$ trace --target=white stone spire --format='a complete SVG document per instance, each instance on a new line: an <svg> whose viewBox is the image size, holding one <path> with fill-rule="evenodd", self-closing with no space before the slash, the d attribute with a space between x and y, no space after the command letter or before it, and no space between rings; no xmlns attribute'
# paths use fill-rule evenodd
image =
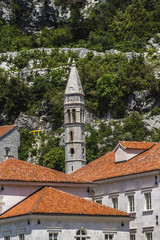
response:
<svg viewBox="0 0 160 240"><path fill-rule="evenodd" d="M70 94L70 93L72 94L75 93L73 94L77 93L84 94L83 91L80 79L76 66L75 61L73 61L70 73L67 84L65 92L65 94Z"/></svg>
<svg viewBox="0 0 160 240"><path fill-rule="evenodd" d="M79 75L76 67L75 62L73 62L65 92L64 101L64 114L65 136L65 170L68 174L73 172L82 167L86 164L86 158L85 135L85 131L84 108L84 95Z"/></svg>

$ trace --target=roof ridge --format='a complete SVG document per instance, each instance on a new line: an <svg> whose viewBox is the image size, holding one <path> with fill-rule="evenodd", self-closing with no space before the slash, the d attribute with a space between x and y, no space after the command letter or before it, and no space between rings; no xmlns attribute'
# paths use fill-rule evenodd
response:
<svg viewBox="0 0 160 240"><path fill-rule="evenodd" d="M145 143L143 142L148 143L157 143L154 141L133 141L129 140L131 141L125 140L121 140L118 142L136 142Z"/></svg>
<svg viewBox="0 0 160 240"><path fill-rule="evenodd" d="M41 191L43 189L43 190L39 197L38 200L37 199L33 205L33 209L31 210L31 214L33 212L42 198L47 189L48 189L46 185L44 188L44 189L42 187ZM35 207L34 205L35 203Z"/></svg>
<svg viewBox="0 0 160 240"><path fill-rule="evenodd" d="M11 158L8 159L8 164L7 162L3 169L0 175L0 177L1 177L6 169L13 160L12 156ZM6 159L6 161L7 161L7 160Z"/></svg>

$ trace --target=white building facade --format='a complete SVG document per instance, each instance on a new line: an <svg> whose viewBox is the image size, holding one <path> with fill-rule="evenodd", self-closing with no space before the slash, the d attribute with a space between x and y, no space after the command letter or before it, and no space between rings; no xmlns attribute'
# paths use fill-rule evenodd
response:
<svg viewBox="0 0 160 240"><path fill-rule="evenodd" d="M125 240L129 240L129 231L128 222L124 222L124 226L121 226L123 219L119 218L118 221L111 217L106 219L98 217L96 218L91 217L69 216L70 217L64 216L37 216L27 217L29 216L24 217L14 218L6 220L3 220L3 223L0 223L0 240L9 239L18 240L22 239L29 240L72 240L79 239L88 240L86 239L99 240L112 239L117 240L121 239Z"/></svg>
<svg viewBox="0 0 160 240"><path fill-rule="evenodd" d="M145 174L145 173L129 176L125 176L114 179L103 180L101 181L97 181L98 185L96 188L93 188L95 192L94 199L96 201L101 201L104 205L113 207L127 212L131 214L135 217L135 220L130 222L130 238L134 240L136 239L141 240L147 240L158 239L160 235L159 221L160 217L160 208L158 203L160 203L160 194L159 175L159 171L155 171Z"/></svg>

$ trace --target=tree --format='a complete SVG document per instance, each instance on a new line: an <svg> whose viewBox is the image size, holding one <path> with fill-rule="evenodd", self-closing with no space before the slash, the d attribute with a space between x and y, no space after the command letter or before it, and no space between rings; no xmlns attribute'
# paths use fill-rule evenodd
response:
<svg viewBox="0 0 160 240"><path fill-rule="evenodd" d="M50 150L50 151L43 155L42 160L43 158L42 162L43 160L43 166L50 168L55 169L59 171L64 171L65 169L65 157L64 150L63 150L59 147L52 147Z"/></svg>
<svg viewBox="0 0 160 240"><path fill-rule="evenodd" d="M131 114L124 119L123 124L123 133L126 134L127 132L130 133L130 139L126 139L124 140L140 141L144 141L148 134L148 131L144 124L143 119L141 115L135 112L132 112Z"/></svg>

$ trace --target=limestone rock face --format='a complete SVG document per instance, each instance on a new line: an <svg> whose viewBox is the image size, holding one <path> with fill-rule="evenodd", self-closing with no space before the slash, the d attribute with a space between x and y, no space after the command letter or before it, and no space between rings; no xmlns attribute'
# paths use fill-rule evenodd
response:
<svg viewBox="0 0 160 240"><path fill-rule="evenodd" d="M128 111L138 111L138 112L142 111L147 112L153 108L157 106L159 106L160 108L160 102L159 102L153 97L152 97L150 92L146 90L145 90L141 92L135 91L128 99L128 101L126 109Z"/></svg>
<svg viewBox="0 0 160 240"><path fill-rule="evenodd" d="M50 132L52 128L50 123L49 125L49 122L42 121L42 120L37 117L26 115L22 113L21 113L18 118L17 118L15 122L18 128L23 128L31 130L40 129L38 130L43 130L45 132Z"/></svg>
<svg viewBox="0 0 160 240"><path fill-rule="evenodd" d="M61 20L66 17L66 14L59 14L61 9L57 7L54 0L13 0L15 1L9 0L1 0L0 3L0 10L2 13L2 20L6 23L17 23L20 28L29 33L35 33L39 31L45 26L50 27L54 27L56 24L56 22Z"/></svg>
<svg viewBox="0 0 160 240"><path fill-rule="evenodd" d="M145 119L143 120L145 124L145 125L148 129L149 131L153 129L154 129L158 130L160 127L160 115L156 115L151 117L147 119Z"/></svg>

